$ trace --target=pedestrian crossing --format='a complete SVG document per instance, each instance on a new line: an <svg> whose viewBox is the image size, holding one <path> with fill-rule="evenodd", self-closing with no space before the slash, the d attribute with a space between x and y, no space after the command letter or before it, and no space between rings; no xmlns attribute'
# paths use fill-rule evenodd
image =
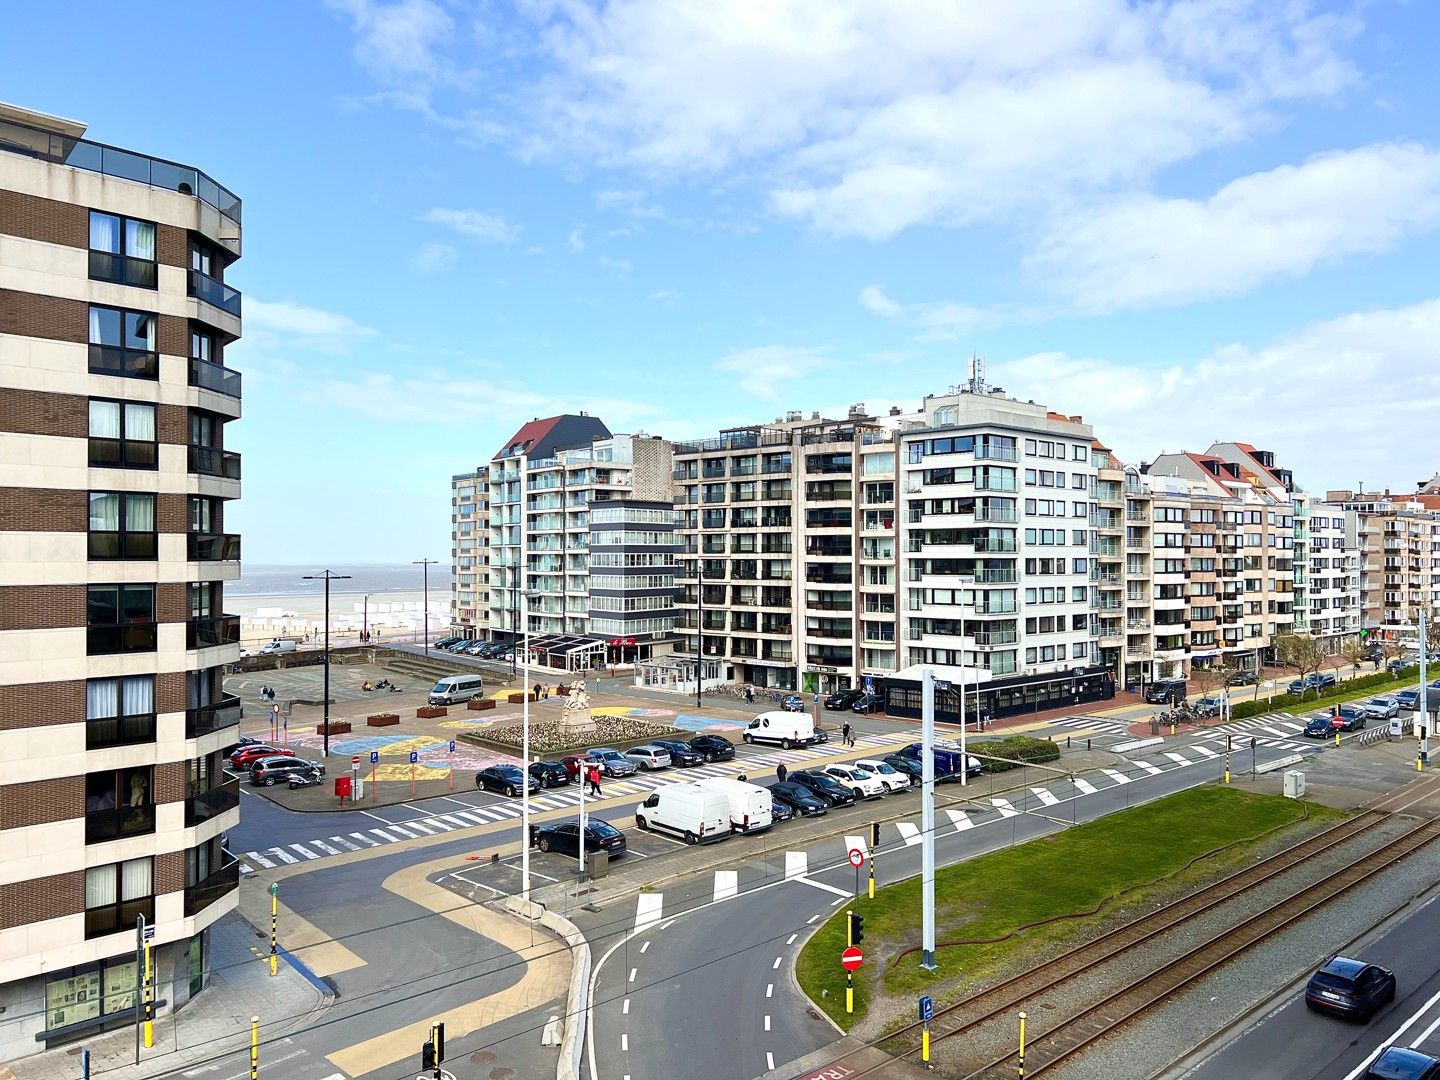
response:
<svg viewBox="0 0 1440 1080"><path fill-rule="evenodd" d="M1118 718L1091 716L1069 716L1045 721L1049 724L1076 729L1111 731L1122 734L1128 733L1128 725L1134 722Z"/></svg>
<svg viewBox="0 0 1440 1080"><path fill-rule="evenodd" d="M458 809L355 832L244 852L239 866L242 875L265 869L308 862L368 848L455 831L517 821L523 813L518 802L495 803L479 806L448 796ZM770 781L773 769L782 763L789 767L870 747L887 753L908 741L894 735L857 735L853 749L837 741L788 751L780 750L692 768L644 772L622 779L602 779L600 799L641 794L671 783L688 782L704 777L735 777L738 770L759 784ZM582 800L580 784L560 789L548 789L530 798L532 813L578 808ZM583 801L593 803L596 797L590 796Z"/></svg>
<svg viewBox="0 0 1440 1080"><path fill-rule="evenodd" d="M1293 715L1285 713L1267 713L1260 716L1233 722L1197 733L1200 738L1223 743L1228 735L1232 740L1232 744L1238 739L1243 739L1247 745L1249 740L1253 738L1257 745L1289 750L1302 750L1315 744L1296 738L1304 729L1306 721Z"/></svg>

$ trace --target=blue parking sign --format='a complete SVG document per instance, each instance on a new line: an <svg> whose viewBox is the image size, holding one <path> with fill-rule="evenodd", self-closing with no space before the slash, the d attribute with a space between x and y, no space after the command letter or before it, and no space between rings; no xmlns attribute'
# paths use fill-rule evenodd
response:
<svg viewBox="0 0 1440 1080"><path fill-rule="evenodd" d="M923 996L919 998L919 1019L925 1023L933 1019L933 998L930 996Z"/></svg>
<svg viewBox="0 0 1440 1080"><path fill-rule="evenodd" d="M370 763L373 765L378 764L379 758L380 756L378 751L372 750L369 756Z"/></svg>
<svg viewBox="0 0 1440 1080"><path fill-rule="evenodd" d="M456 750L456 745L457 745L455 740L451 740L449 743L449 753L453 754Z"/></svg>
<svg viewBox="0 0 1440 1080"><path fill-rule="evenodd" d="M409 754L409 763L413 765L418 764L418 751L412 751Z"/></svg>

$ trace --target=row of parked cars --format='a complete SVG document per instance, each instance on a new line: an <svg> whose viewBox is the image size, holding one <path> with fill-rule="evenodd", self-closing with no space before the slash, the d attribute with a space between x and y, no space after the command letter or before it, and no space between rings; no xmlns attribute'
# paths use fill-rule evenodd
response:
<svg viewBox="0 0 1440 1080"><path fill-rule="evenodd" d="M510 644L457 637L444 637L431 644L432 648L445 650L458 655L463 654L485 659L508 661L513 659L513 650Z"/></svg>
<svg viewBox="0 0 1440 1080"><path fill-rule="evenodd" d="M319 782L325 775L325 764L298 757L292 752L249 737L241 737L229 760L232 772L247 773L251 784L255 786L272 786L284 780L294 786L305 786Z"/></svg>

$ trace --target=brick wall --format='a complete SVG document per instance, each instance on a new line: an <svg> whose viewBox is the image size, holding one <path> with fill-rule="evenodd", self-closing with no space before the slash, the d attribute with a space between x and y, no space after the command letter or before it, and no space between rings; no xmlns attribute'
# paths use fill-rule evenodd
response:
<svg viewBox="0 0 1440 1080"><path fill-rule="evenodd" d="M167 582L156 584L156 617L158 622L186 622L189 617L189 606L186 583Z"/></svg>
<svg viewBox="0 0 1440 1080"><path fill-rule="evenodd" d="M86 713L84 680L16 685L0 685L0 731L46 726L83 721Z"/></svg>
<svg viewBox="0 0 1440 1080"><path fill-rule="evenodd" d="M162 264L188 268L189 264L188 239L186 230L175 226L159 224L156 230L156 253L157 261Z"/></svg>
<svg viewBox="0 0 1440 1080"><path fill-rule="evenodd" d="M88 492L53 489L0 488L0 532L88 532Z"/></svg>
<svg viewBox="0 0 1440 1080"><path fill-rule="evenodd" d="M0 191L0 233L32 240L78 248L88 248L88 209L85 207L13 191Z"/></svg>
<svg viewBox="0 0 1440 1080"><path fill-rule="evenodd" d="M0 430L24 434L88 438L88 400L82 396L0 387Z"/></svg>
<svg viewBox="0 0 1440 1080"><path fill-rule="evenodd" d="M189 440L188 410L182 406L160 405L157 409L156 426L157 438L160 443L170 445L187 445Z"/></svg>
<svg viewBox="0 0 1440 1080"><path fill-rule="evenodd" d="M156 518L157 530L162 533L187 533L189 525L187 496L179 493L159 493L156 502Z"/></svg>
<svg viewBox="0 0 1440 1080"><path fill-rule="evenodd" d="M85 778L81 776L69 776L38 781L0 786L0 830L21 828L83 817L85 812Z"/></svg>
<svg viewBox="0 0 1440 1080"><path fill-rule="evenodd" d="M158 853L154 859L154 872L153 889L155 895L181 891L186 888L186 853L181 851Z"/></svg>
<svg viewBox="0 0 1440 1080"><path fill-rule="evenodd" d="M178 802L188 797L188 761L179 762L163 762L156 765L154 781L154 800L157 804Z"/></svg>
<svg viewBox="0 0 1440 1080"><path fill-rule="evenodd" d="M87 624L86 601L86 587L82 585L57 585L53 586L0 586L0 631L83 627Z"/></svg>
<svg viewBox="0 0 1440 1080"><path fill-rule="evenodd" d="M155 686L155 705L157 713L168 713L185 711L188 706L186 672L163 672L156 675Z"/></svg>
<svg viewBox="0 0 1440 1080"><path fill-rule="evenodd" d="M52 340L87 343L89 339L89 321L88 306L85 302L13 290L0 290L0 333ZM176 316L158 315L156 337L158 352L170 356L189 357L189 332L187 319ZM137 305L136 310L148 310L142 305Z"/></svg>
<svg viewBox="0 0 1440 1080"><path fill-rule="evenodd" d="M0 884L0 929L8 929L84 912L84 871L73 871L62 874L10 884Z"/></svg>

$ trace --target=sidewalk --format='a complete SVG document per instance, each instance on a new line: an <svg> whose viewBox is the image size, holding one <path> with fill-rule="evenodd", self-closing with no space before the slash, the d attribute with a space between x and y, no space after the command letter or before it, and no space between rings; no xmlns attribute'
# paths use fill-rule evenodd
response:
<svg viewBox="0 0 1440 1080"><path fill-rule="evenodd" d="M135 1065L135 1032L132 1025L8 1063L17 1080L53 1080L80 1075L79 1049L83 1047L91 1052L91 1073L112 1080L137 1080L171 1074L191 1066L211 1063L233 1052L249 1053L251 1016L259 1016L263 1062L266 1043L310 1024L329 1002L305 976L282 960L276 978L269 977L268 952L253 928L232 911L213 926L210 939L212 977L207 989L175 1013L166 1008L153 1022L153 1047L140 1050L140 1066Z"/></svg>

